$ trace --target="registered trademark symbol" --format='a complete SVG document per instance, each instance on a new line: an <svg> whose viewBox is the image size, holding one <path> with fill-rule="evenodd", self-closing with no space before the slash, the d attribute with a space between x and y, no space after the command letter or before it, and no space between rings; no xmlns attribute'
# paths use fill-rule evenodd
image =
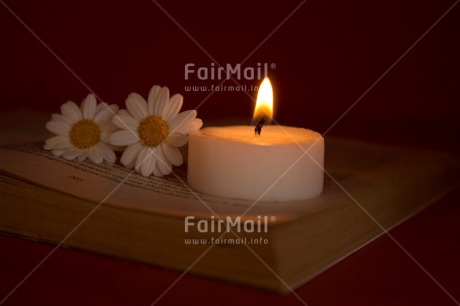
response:
<svg viewBox="0 0 460 306"><path fill-rule="evenodd" d="M271 69L276 69L276 64L275 63L271 63L270 66Z"/></svg>
<svg viewBox="0 0 460 306"><path fill-rule="evenodd" d="M271 222L275 222L276 221L276 217L275 216L271 216L270 218Z"/></svg>

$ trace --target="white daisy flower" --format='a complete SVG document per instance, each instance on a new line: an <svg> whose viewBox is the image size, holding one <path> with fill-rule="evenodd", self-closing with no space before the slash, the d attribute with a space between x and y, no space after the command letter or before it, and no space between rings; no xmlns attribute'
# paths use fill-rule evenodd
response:
<svg viewBox="0 0 460 306"><path fill-rule="evenodd" d="M178 148L186 144L188 139L186 134L199 129L202 125L202 120L196 118L197 110L190 110L179 113L183 103L183 98L179 93L170 97L169 88L156 85L151 88L147 103L143 97L136 93L131 93L126 100L127 110L120 110L112 121L116 125L122 129L110 135L110 144L120 146L127 146L121 157L121 162L125 167L133 168L144 176L154 175L161 176L170 174L172 170L172 165L177 166L183 164L183 158Z"/></svg>
<svg viewBox="0 0 460 306"><path fill-rule="evenodd" d="M110 163L115 161L116 157L109 142L109 137L111 133L118 129L111 121L114 115L118 110L118 106L113 104L109 105L105 103L101 103L97 104L94 94L89 94L82 102L79 108L76 103L69 101L61 106L61 114L53 114L51 121L47 122L46 127L50 132L57 135L46 140L44 150L51 150L52 154L56 156L62 156L66 159L71 160L77 158L82 161L88 158L95 163L100 163L104 160Z"/></svg>

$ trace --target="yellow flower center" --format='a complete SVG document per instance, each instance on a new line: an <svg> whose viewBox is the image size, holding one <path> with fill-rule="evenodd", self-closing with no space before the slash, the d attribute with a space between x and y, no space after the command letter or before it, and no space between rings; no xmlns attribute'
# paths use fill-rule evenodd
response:
<svg viewBox="0 0 460 306"><path fill-rule="evenodd" d="M86 119L84 119L75 123L72 127L69 134L70 140L73 145L77 148L82 149L87 149L95 145L99 142L100 138L100 129L98 125L94 121Z"/></svg>
<svg viewBox="0 0 460 306"><path fill-rule="evenodd" d="M141 142L145 145L151 147L156 147L166 139L169 133L169 126L167 122L160 117L153 115L147 117L141 121L138 128L138 132Z"/></svg>

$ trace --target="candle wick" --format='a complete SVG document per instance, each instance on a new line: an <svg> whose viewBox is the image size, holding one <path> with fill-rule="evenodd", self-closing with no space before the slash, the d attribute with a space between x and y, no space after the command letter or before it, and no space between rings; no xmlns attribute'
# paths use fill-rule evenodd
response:
<svg viewBox="0 0 460 306"><path fill-rule="evenodd" d="M262 117L256 125L255 128L255 134L256 134L260 135L261 133L262 128L266 120L266 118L264 114Z"/></svg>

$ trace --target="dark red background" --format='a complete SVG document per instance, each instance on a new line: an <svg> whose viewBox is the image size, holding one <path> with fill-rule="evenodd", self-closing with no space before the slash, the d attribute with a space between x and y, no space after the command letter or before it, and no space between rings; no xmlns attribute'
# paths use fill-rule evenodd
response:
<svg viewBox="0 0 460 306"><path fill-rule="evenodd" d="M146 96L152 84L167 85L173 93L179 92L185 96L184 109L196 108L209 93L184 92L184 86L197 84L210 85L218 81L184 80L184 64L189 63L210 67L212 60L189 36L221 64L237 64L255 50L245 64L254 67L258 62L276 63L276 69L268 71L276 91L276 120L282 124L306 127L323 133L388 70L435 22L455 2L451 0L414 1L328 1L308 0L264 42L267 37L302 1L158 1L159 5L149 0L137 1L21 1L3 0L0 4L0 98L2 111L32 111L57 112L61 104L69 99L79 102L91 89L104 101L121 105L132 90ZM449 149L458 152L460 85L460 6L456 6L403 58L360 101L331 131L330 135L340 135L379 142L405 144L409 146ZM158 270L67 251L60 251L12 297L11 302L49 301L54 304L91 301L97 303L152 302L180 275L175 272ZM450 304L447 296L387 238L382 238L298 291L304 300L312 305L378 303ZM458 298L458 244L451 234L459 229L454 224L459 193L442 205L431 208L401 229L397 237ZM298 302L294 296L283 297L187 276L162 302L195 301L202 303L227 301L238 296L240 301ZM2 262L12 269L3 277L2 298L51 249L2 236ZM252 118L253 102L245 93L222 92L213 94L198 110L199 117L209 124L233 118ZM50 49L49 51L6 7L10 8ZM80 79L68 70L52 53L56 54ZM258 81L241 80L242 84L258 85ZM187 35L167 14L187 31ZM223 85L235 85L231 80Z"/></svg>
<svg viewBox="0 0 460 306"><path fill-rule="evenodd" d="M245 65L254 66L258 63L276 63L276 69L268 71L276 90L277 121L283 124L306 127L323 132L379 78L454 2L450 0L424 1L324 1L308 0L278 28L248 59ZM123 105L128 94L133 91L146 95L152 84L168 85L172 93L181 92L185 97L184 109L196 108L209 93L184 92L184 85L199 84L210 85L218 81L184 80L184 64L189 63L209 67L212 61L166 14L157 4L149 0L135 1L14 1L4 1L35 33L52 50L104 101ZM451 147L457 145L459 102L460 8L456 7L444 18L387 74L330 133L377 140L384 138L398 143L429 144ZM4 6L0 6L1 49L0 72L0 99L3 109L21 108L57 111L60 104L68 100L79 102L90 91L52 55ZM210 1L159 1L159 5L178 23L220 64L235 64L245 59L302 1L236 1L221 3ZM227 117L252 118L253 102L245 93L220 92L212 95L199 109L199 116L206 122L215 122ZM242 84L258 85L258 81L241 80ZM223 85L235 85L231 79Z"/></svg>

